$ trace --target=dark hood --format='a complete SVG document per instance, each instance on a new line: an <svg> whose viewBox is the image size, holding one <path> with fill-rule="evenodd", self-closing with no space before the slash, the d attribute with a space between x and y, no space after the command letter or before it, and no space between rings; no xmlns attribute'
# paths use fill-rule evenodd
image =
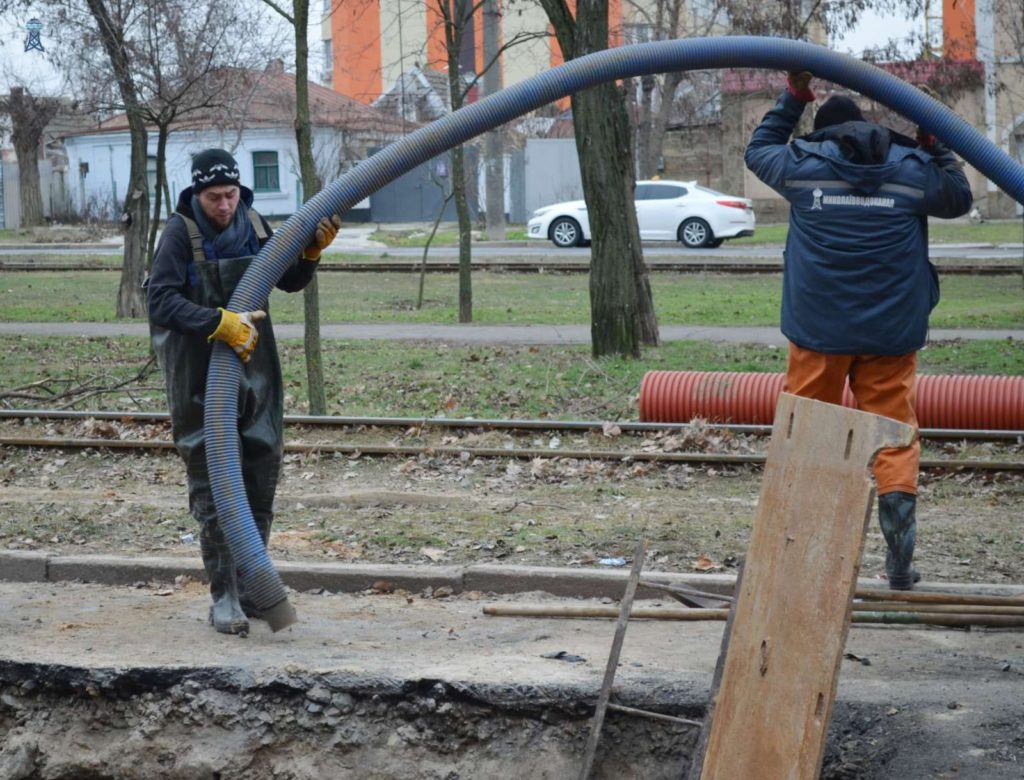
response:
<svg viewBox="0 0 1024 780"><path fill-rule="evenodd" d="M889 154L893 146L902 146L907 139L879 125L869 122L852 121L820 129L796 140L791 148L796 156L810 155L826 160L837 177L842 179L864 193L872 193L899 174L899 155Z"/></svg>
<svg viewBox="0 0 1024 780"><path fill-rule="evenodd" d="M890 131L886 128L873 123L858 121L852 121L830 126L803 137L806 141L815 142L834 141L838 146L843 159L859 165L878 165L886 162L892 141Z"/></svg>

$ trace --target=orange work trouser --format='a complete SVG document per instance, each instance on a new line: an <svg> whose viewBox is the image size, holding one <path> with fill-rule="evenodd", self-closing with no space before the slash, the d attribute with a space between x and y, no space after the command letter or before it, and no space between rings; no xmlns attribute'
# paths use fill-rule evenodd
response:
<svg viewBox="0 0 1024 780"><path fill-rule="evenodd" d="M915 402L916 353L892 356L828 354L812 351L790 343L784 392L835 404L841 404L845 384L848 377L851 390L860 410L891 418L917 427ZM916 437L913 445L906 448L880 450L873 467L878 495L899 491L917 495L920 445Z"/></svg>

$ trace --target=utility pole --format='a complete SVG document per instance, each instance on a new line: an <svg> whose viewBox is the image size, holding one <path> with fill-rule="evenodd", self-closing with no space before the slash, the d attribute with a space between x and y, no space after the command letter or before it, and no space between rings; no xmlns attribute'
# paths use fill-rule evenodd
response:
<svg viewBox="0 0 1024 780"><path fill-rule="evenodd" d="M485 204L487 237L491 240L504 240L506 235L504 184L504 157L502 127L487 132L484 141L485 171ZM483 11L483 59L486 70L482 76L485 98L502 89L502 75L501 62L498 56L500 48L500 13L499 0L484 0Z"/></svg>

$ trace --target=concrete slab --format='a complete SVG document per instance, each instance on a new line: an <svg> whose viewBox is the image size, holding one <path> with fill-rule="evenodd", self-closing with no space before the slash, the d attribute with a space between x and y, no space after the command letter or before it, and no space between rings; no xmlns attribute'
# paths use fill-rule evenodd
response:
<svg viewBox="0 0 1024 780"><path fill-rule="evenodd" d="M0 580L19 582L30 581L45 581L47 577L47 565L51 556L44 552L18 551L0 551Z"/></svg>

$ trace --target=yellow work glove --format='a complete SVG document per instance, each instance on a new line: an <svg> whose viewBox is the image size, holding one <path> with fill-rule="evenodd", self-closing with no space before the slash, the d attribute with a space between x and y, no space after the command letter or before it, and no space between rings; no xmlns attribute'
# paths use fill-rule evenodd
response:
<svg viewBox="0 0 1024 780"><path fill-rule="evenodd" d="M341 218L337 215L332 215L329 219L325 217L318 223L313 240L309 246L303 251L303 259L314 261L319 260L322 250L331 244L335 238L341 226Z"/></svg>
<svg viewBox="0 0 1024 780"><path fill-rule="evenodd" d="M209 341L216 339L223 341L231 347L243 362L248 362L258 340L258 335L255 323L266 318L266 313L261 310L249 312L236 313L219 307L221 319L217 328L209 337Z"/></svg>

